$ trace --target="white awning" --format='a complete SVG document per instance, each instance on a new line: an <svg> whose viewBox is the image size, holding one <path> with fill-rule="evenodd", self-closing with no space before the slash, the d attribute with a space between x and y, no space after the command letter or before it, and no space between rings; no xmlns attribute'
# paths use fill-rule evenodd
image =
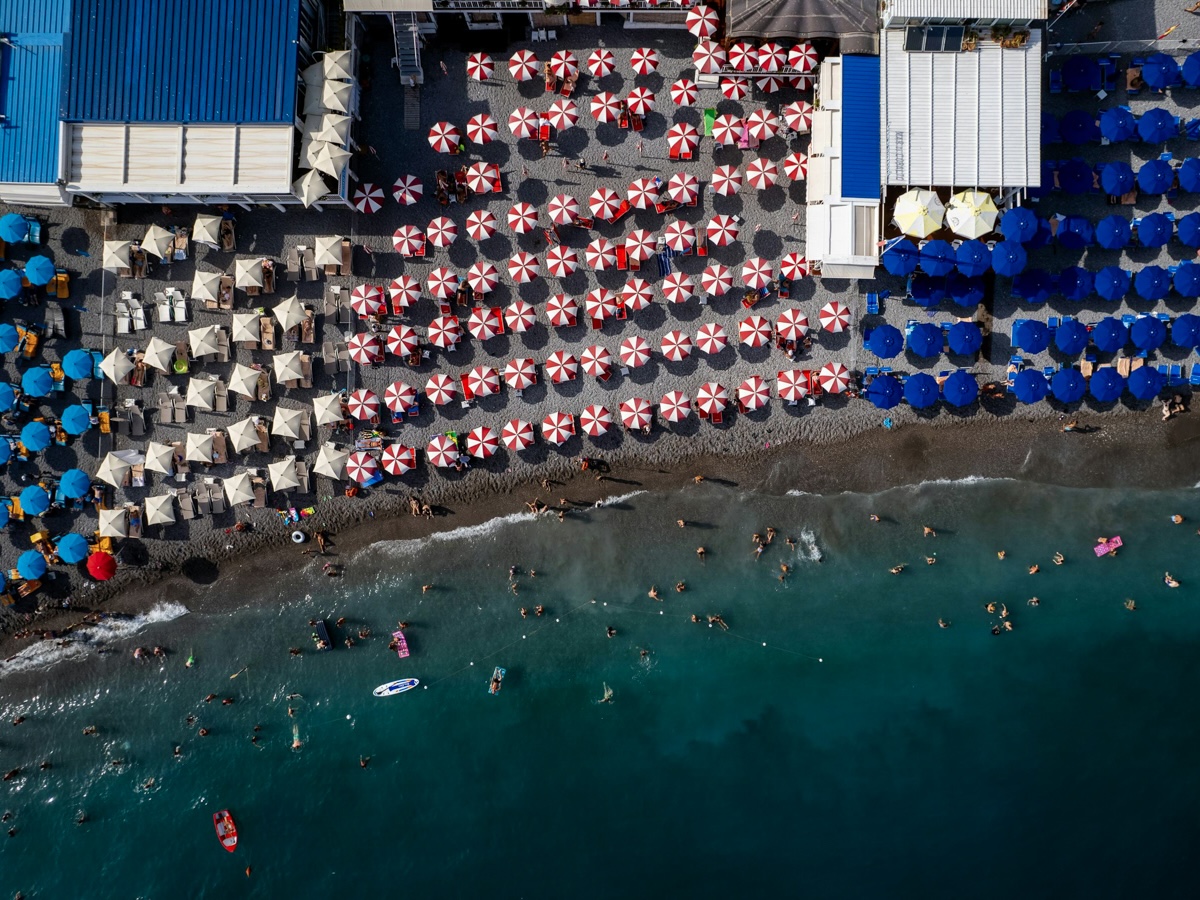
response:
<svg viewBox="0 0 1200 900"><path fill-rule="evenodd" d="M1042 20L1048 18L1048 0L890 0L886 11L892 22L899 18L938 19L957 21L969 19Z"/></svg>
<svg viewBox="0 0 1200 900"><path fill-rule="evenodd" d="M856 201L832 202L810 205L807 210L807 235L806 252L809 260L820 265L821 277L873 278L878 261L879 221L879 205Z"/></svg>

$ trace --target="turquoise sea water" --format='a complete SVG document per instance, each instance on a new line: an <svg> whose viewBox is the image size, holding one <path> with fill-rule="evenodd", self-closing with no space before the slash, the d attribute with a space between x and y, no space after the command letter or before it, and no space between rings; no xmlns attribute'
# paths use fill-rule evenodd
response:
<svg viewBox="0 0 1200 900"><path fill-rule="evenodd" d="M315 564L269 586L249 609L149 623L105 657L78 647L51 671L71 675L30 702L13 701L15 679L0 679L4 721L23 712L22 726L0 725L0 768L23 770L0 789L15 837L0 836L0 896L57 897L341 896L586 897L641 896L1183 896L1195 884L1190 852L1197 838L1199 655L1197 493L1075 490L993 481L903 487L878 495L764 497L709 484L670 495L642 494L556 522L519 516L421 541L377 545L350 558L344 579L322 578ZM311 653L308 618L320 614L375 633L356 647ZM210 815L231 809L241 832L235 854L219 848ZM370 695L375 685L409 675L423 680L416 692L380 701ZM412 657L401 662L385 645L396 620L408 620ZM132 662L130 649L161 642L176 651L166 664ZM1120 532L1127 544L1117 558L1094 558L1093 539ZM1014 631L994 636L987 602L1007 603ZM756 563L749 535L771 525L780 535ZM721 613L731 631L691 623L690 614ZM508 669L500 696L486 692L493 665ZM539 604L548 614L521 620L517 607ZM509 593L508 566L520 566L519 595ZM236 698L233 706L202 702L208 692ZM1167 569L1184 583L1177 591L1161 583ZM154 620L183 612L165 600ZM663 602L645 596L655 582Z"/></svg>

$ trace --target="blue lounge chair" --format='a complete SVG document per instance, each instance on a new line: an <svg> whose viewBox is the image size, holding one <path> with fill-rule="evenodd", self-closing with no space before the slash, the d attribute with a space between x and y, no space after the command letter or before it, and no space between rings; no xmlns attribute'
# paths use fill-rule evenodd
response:
<svg viewBox="0 0 1200 900"><path fill-rule="evenodd" d="M881 297L880 293L872 292L866 293L866 313L869 315L880 315L880 303Z"/></svg>
<svg viewBox="0 0 1200 900"><path fill-rule="evenodd" d="M1193 365L1191 371L1189 382L1192 386L1200 386L1200 366Z"/></svg>
<svg viewBox="0 0 1200 900"><path fill-rule="evenodd" d="M879 368L879 374L892 374L893 368L889 366L883 366Z"/></svg>
<svg viewBox="0 0 1200 900"><path fill-rule="evenodd" d="M879 375L880 373L879 367L869 366L864 368L864 376L873 378Z"/></svg>
<svg viewBox="0 0 1200 900"><path fill-rule="evenodd" d="M1102 76L1102 89L1107 93L1112 93L1116 90L1118 73L1117 64L1118 57L1111 57L1107 59L1100 60L1100 68Z"/></svg>
<svg viewBox="0 0 1200 900"><path fill-rule="evenodd" d="M1055 94L1062 93L1063 89L1063 78L1061 68L1057 69L1051 69L1049 73L1049 87L1050 93Z"/></svg>
<svg viewBox="0 0 1200 900"><path fill-rule="evenodd" d="M1183 369L1181 364L1171 364L1168 382L1169 386L1178 386L1186 383L1186 379L1184 378Z"/></svg>
<svg viewBox="0 0 1200 900"><path fill-rule="evenodd" d="M1043 373L1044 377L1048 380L1052 379L1057 370L1056 367L1051 365L1043 368Z"/></svg>

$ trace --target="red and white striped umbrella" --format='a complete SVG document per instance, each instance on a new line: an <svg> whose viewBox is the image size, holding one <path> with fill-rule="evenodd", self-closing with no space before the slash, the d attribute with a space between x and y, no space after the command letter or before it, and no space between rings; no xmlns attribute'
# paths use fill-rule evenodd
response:
<svg viewBox="0 0 1200 900"><path fill-rule="evenodd" d="M806 179L807 173L807 156L801 152L794 152L786 156L782 162L784 173L791 181L797 181Z"/></svg>
<svg viewBox="0 0 1200 900"><path fill-rule="evenodd" d="M492 191L495 177L491 164L481 162L477 162L470 167L466 174L467 184L470 189L477 193L488 193Z"/></svg>
<svg viewBox="0 0 1200 900"><path fill-rule="evenodd" d="M694 347L692 340L684 331L674 330L663 335L660 344L660 348L663 355L669 362L679 362L689 357Z"/></svg>
<svg viewBox="0 0 1200 900"><path fill-rule="evenodd" d="M458 318L453 316L439 316L432 320L428 328L428 337L431 343L440 349L449 350L453 349L462 340L462 332Z"/></svg>
<svg viewBox="0 0 1200 900"><path fill-rule="evenodd" d="M699 181L693 174L680 172L673 175L670 179L667 186L667 193L672 199L681 204L690 204L695 202L699 194Z"/></svg>
<svg viewBox="0 0 1200 900"><path fill-rule="evenodd" d="M352 336L347 343L348 353L353 360L361 365L370 365L383 361L384 349L382 341L376 334L360 333Z"/></svg>
<svg viewBox="0 0 1200 900"><path fill-rule="evenodd" d="M809 374L803 371L794 369L777 372L776 392L781 399L787 402L797 402L809 394Z"/></svg>
<svg viewBox="0 0 1200 900"><path fill-rule="evenodd" d="M485 426L479 426L470 431L465 440L466 451L470 456L480 459L486 459L492 456L499 448L499 438L492 428Z"/></svg>
<svg viewBox="0 0 1200 900"><path fill-rule="evenodd" d="M543 439L552 444L560 445L570 439L575 434L575 425L573 416L560 412L554 412L543 419L541 427Z"/></svg>
<svg viewBox="0 0 1200 900"><path fill-rule="evenodd" d="M623 364L630 368L638 368L648 363L650 359L651 349L647 341L640 335L634 335L623 340L619 348L619 355Z"/></svg>
<svg viewBox="0 0 1200 900"><path fill-rule="evenodd" d="M613 422L612 414L607 408L601 405L587 405L580 414L580 426L589 437L600 437L608 431Z"/></svg>
<svg viewBox="0 0 1200 900"><path fill-rule="evenodd" d="M699 39L711 38L719 29L719 18L715 8L707 5L696 6L689 10L686 20L686 26L689 32Z"/></svg>
<svg viewBox="0 0 1200 900"><path fill-rule="evenodd" d="M741 270L742 281L746 286L757 290L766 287L772 278L773 267L771 262L761 257L750 257L744 263Z"/></svg>
<svg viewBox="0 0 1200 900"><path fill-rule="evenodd" d="M653 232L646 229L633 229L625 238L625 247L628 259L632 260L645 261L651 258L657 251L657 239Z"/></svg>
<svg viewBox="0 0 1200 900"><path fill-rule="evenodd" d="M592 193L589 199L589 207L594 217L609 222L618 212L621 206L621 198L615 191L607 187L600 187Z"/></svg>
<svg viewBox="0 0 1200 900"><path fill-rule="evenodd" d="M392 475L401 476L415 469L416 465L416 450L412 447L394 443L386 446L383 451L381 461L384 471Z"/></svg>
<svg viewBox="0 0 1200 900"><path fill-rule="evenodd" d="M616 265L616 251L614 245L606 238L600 237L592 240L585 249L585 261L593 270L603 271Z"/></svg>
<svg viewBox="0 0 1200 900"><path fill-rule="evenodd" d="M633 313L646 308L653 302L653 290L650 284L640 277L634 277L628 280L621 293L621 301L625 308Z"/></svg>
<svg viewBox="0 0 1200 900"><path fill-rule="evenodd" d="M627 197L632 206L637 209L651 209L657 201L659 194L659 186L653 178L639 178L631 183L627 191Z"/></svg>
<svg viewBox="0 0 1200 900"><path fill-rule="evenodd" d="M508 66L511 75L517 82L535 79L538 73L538 61L536 55L530 50L519 50L510 57Z"/></svg>
<svg viewBox="0 0 1200 900"><path fill-rule="evenodd" d="M489 238L495 234L498 224L496 216L490 210L484 209L471 211L466 221L466 228L469 236L474 240L479 241Z"/></svg>
<svg viewBox="0 0 1200 900"><path fill-rule="evenodd" d="M530 358L518 358L508 362L504 370L503 377L506 384L513 390L523 390L536 384L536 369L534 360Z"/></svg>
<svg viewBox="0 0 1200 900"><path fill-rule="evenodd" d="M574 378L578 374L579 364L575 356L564 350L560 350L552 353L545 362L545 367L547 375L553 383L560 383Z"/></svg>
<svg viewBox="0 0 1200 900"><path fill-rule="evenodd" d="M739 322L739 339L741 343L753 348L761 347L770 344L772 333L771 323L765 317L758 315L751 315Z"/></svg>
<svg viewBox="0 0 1200 900"><path fill-rule="evenodd" d="M696 400L700 410L710 416L715 413L722 413L727 406L729 401L729 394L726 388L718 383L706 382L698 389Z"/></svg>
<svg viewBox="0 0 1200 900"><path fill-rule="evenodd" d="M619 309L619 303L617 297L611 290L604 288L597 288L589 292L585 297L584 306L588 318L595 320L601 320L615 316Z"/></svg>
<svg viewBox="0 0 1200 900"><path fill-rule="evenodd" d="M670 222L664 231L666 245L677 252L685 252L696 244L696 235L694 226L682 220L677 219Z"/></svg>
<svg viewBox="0 0 1200 900"><path fill-rule="evenodd" d="M474 307L471 312L468 319L468 330L477 340L484 341L489 340L504 333L502 311L497 307Z"/></svg>
<svg viewBox="0 0 1200 900"><path fill-rule="evenodd" d="M630 112L638 116L644 116L654 109L656 97L654 93L647 88L638 86L629 91L626 102Z"/></svg>
<svg viewBox="0 0 1200 900"><path fill-rule="evenodd" d="M724 327L717 323L706 323L697 331L696 344L699 350L708 355L715 355L724 351L728 345L728 336Z"/></svg>
<svg viewBox="0 0 1200 900"><path fill-rule="evenodd" d="M613 358L611 353L608 349L598 345L593 345L586 348L581 355L580 364L585 373L593 377L599 378L603 377L611 370L613 363Z"/></svg>
<svg viewBox="0 0 1200 900"><path fill-rule="evenodd" d="M444 405L452 401L457 393L457 387L453 379L443 373L433 374L428 380L425 389L426 396L436 405Z"/></svg>
<svg viewBox="0 0 1200 900"><path fill-rule="evenodd" d="M423 194L423 184L417 177L410 174L406 174L399 177L393 186L393 196L398 203L405 206L415 204Z"/></svg>
<svg viewBox="0 0 1200 900"><path fill-rule="evenodd" d="M810 131L812 122L813 108L811 104L802 100L798 100L787 105L781 110L781 114L787 127L795 131L803 133Z"/></svg>
<svg viewBox="0 0 1200 900"><path fill-rule="evenodd" d="M746 118L745 122L750 136L758 141L765 141L775 136L778 132L780 124L778 118L772 110L761 108L751 112Z"/></svg>
<svg viewBox="0 0 1200 900"><path fill-rule="evenodd" d="M753 375L740 384L737 390L738 401L742 408L748 411L756 410L766 405L770 397L770 389L768 384L761 376Z"/></svg>
<svg viewBox="0 0 1200 900"><path fill-rule="evenodd" d="M701 273L701 287L705 292L714 296L720 296L732 290L734 283L733 274L729 268L719 263L712 263Z"/></svg>
<svg viewBox="0 0 1200 900"><path fill-rule="evenodd" d="M351 293L351 308L359 315L364 317L385 314L387 310L382 287L375 285L363 284L355 287Z"/></svg>
<svg viewBox="0 0 1200 900"><path fill-rule="evenodd" d="M395 381L388 386L384 395L384 403L389 410L398 413L405 413L418 404L418 394L412 386L402 381Z"/></svg>
<svg viewBox="0 0 1200 900"><path fill-rule="evenodd" d="M606 77L615 70L616 63L615 58L611 51L602 48L592 51L587 60L587 66L590 73L593 77L600 78Z"/></svg>
<svg viewBox="0 0 1200 900"><path fill-rule="evenodd" d="M457 127L448 122L443 121L435 123L428 133L428 142L435 152L444 153L453 153L461 141L461 135Z"/></svg>
<svg viewBox="0 0 1200 900"><path fill-rule="evenodd" d="M570 225L577 219L579 212L579 202L575 197L565 194L558 194L551 198L547 208L549 216L554 223L560 225Z"/></svg>
<svg viewBox="0 0 1200 900"><path fill-rule="evenodd" d="M747 179L752 187L759 190L764 190L774 185L778 177L778 167L774 162L764 157L760 157L751 161L746 168Z"/></svg>
<svg viewBox="0 0 1200 900"><path fill-rule="evenodd" d="M786 80L782 75L773 74L754 78L755 84L762 92L770 94L778 92L784 85Z"/></svg>
<svg viewBox="0 0 1200 900"><path fill-rule="evenodd" d="M414 225L405 225L400 227L394 232L393 239L394 248L404 256L411 256L421 251L424 246L424 236Z"/></svg>
<svg viewBox="0 0 1200 900"><path fill-rule="evenodd" d="M387 350L397 356L406 357L420 349L420 339L414 328L405 324L400 324L393 327L389 332L387 339Z"/></svg>
<svg viewBox="0 0 1200 900"><path fill-rule="evenodd" d="M713 137L715 142L719 144L731 145L737 143L741 135L743 124L741 117L730 114L723 114L716 117L713 124Z"/></svg>
<svg viewBox="0 0 1200 900"><path fill-rule="evenodd" d="M466 385L476 397L485 397L498 393L500 389L500 377L496 369L490 366L475 366L465 377Z"/></svg>
<svg viewBox="0 0 1200 900"><path fill-rule="evenodd" d="M787 81L795 89L804 91L811 90L815 82L815 76L811 74L788 77Z"/></svg>
<svg viewBox="0 0 1200 900"><path fill-rule="evenodd" d="M530 204L525 202L518 202L510 208L507 218L509 229L518 234L526 234L531 232L537 227L539 215L538 210Z"/></svg>
<svg viewBox="0 0 1200 900"><path fill-rule="evenodd" d="M737 166L729 165L715 167L712 178L712 186L715 193L722 196L733 196L739 192L743 183L743 174Z"/></svg>
<svg viewBox="0 0 1200 900"><path fill-rule="evenodd" d="M832 333L840 333L848 329L850 325L850 312L848 307L839 301L834 300L824 305L818 313L818 318L823 329Z"/></svg>
<svg viewBox="0 0 1200 900"><path fill-rule="evenodd" d="M508 265L508 272L514 283L521 284L532 282L540 272L540 263L537 257L525 251L519 251L510 258Z"/></svg>
<svg viewBox="0 0 1200 900"><path fill-rule="evenodd" d="M427 228L427 240L436 247L443 248L447 247L454 242L458 234L457 224L445 216L432 219Z"/></svg>
<svg viewBox="0 0 1200 900"><path fill-rule="evenodd" d="M533 111L524 107L517 107L509 114L508 125L512 134L518 138L531 139L536 137L541 118Z"/></svg>
<svg viewBox="0 0 1200 900"><path fill-rule="evenodd" d="M564 130L577 124L579 117L579 109L575 101L568 98L560 98L552 104L547 114L547 119L550 125L560 131Z"/></svg>
<svg viewBox="0 0 1200 900"><path fill-rule="evenodd" d="M728 66L739 72L752 70L756 67L758 60L757 49L752 45L743 41L732 43L728 51Z"/></svg>
<svg viewBox="0 0 1200 900"><path fill-rule="evenodd" d="M428 290L436 299L449 299L455 296L458 287L459 279L457 273L445 267L440 267L431 271L427 277L426 285Z"/></svg>
<svg viewBox="0 0 1200 900"><path fill-rule="evenodd" d="M352 480L360 484L367 484L379 474L379 465L375 458L365 451L357 451L349 455L346 464L346 475Z"/></svg>
<svg viewBox="0 0 1200 900"><path fill-rule="evenodd" d="M519 451L532 446L535 440L533 428L529 422L521 419L512 419L504 426L501 436L502 441L508 450Z"/></svg>
<svg viewBox="0 0 1200 900"><path fill-rule="evenodd" d="M761 71L771 73L779 72L787 62L787 51L777 43L769 41L757 47L757 68Z"/></svg>
<svg viewBox="0 0 1200 900"><path fill-rule="evenodd" d="M551 325L555 327L575 327L578 310L578 305L573 297L563 294L554 294L547 301L546 312Z"/></svg>
<svg viewBox="0 0 1200 900"><path fill-rule="evenodd" d="M498 124L493 116L488 113L479 113L468 120L466 127L466 132L468 139L475 143L486 144L496 139L499 135Z"/></svg>
<svg viewBox="0 0 1200 900"><path fill-rule="evenodd" d="M402 274L392 281L388 289L393 311L398 312L405 310L420 299L421 290L419 282L410 275Z"/></svg>
<svg viewBox="0 0 1200 900"><path fill-rule="evenodd" d="M569 50L558 50L552 56L549 63L551 73L558 78L567 79L578 74L579 70L578 60L573 52Z"/></svg>
<svg viewBox="0 0 1200 900"><path fill-rule="evenodd" d="M443 468L452 468L459 459L460 453L457 445L448 435L436 435L427 443L426 454L429 462L436 467Z"/></svg>
<svg viewBox="0 0 1200 900"><path fill-rule="evenodd" d="M834 394L841 393L848 388L850 379L848 370L842 363L828 363L822 367L817 377L818 383L823 391Z"/></svg>
<svg viewBox="0 0 1200 900"><path fill-rule="evenodd" d="M798 72L805 73L814 71L818 65L819 59L815 47L808 41L793 46L788 54L788 64Z"/></svg>
<svg viewBox="0 0 1200 900"><path fill-rule="evenodd" d="M490 55L480 52L469 54L467 61L467 75L474 80L482 82L491 78L494 73L494 63Z"/></svg>
<svg viewBox="0 0 1200 900"><path fill-rule="evenodd" d="M659 58L657 50L650 48L636 48L631 55L631 65L636 75L647 76L655 72L658 66Z"/></svg>
<svg viewBox="0 0 1200 900"><path fill-rule="evenodd" d="M604 91L592 97L590 105L591 114L599 123L609 123L617 121L620 115L621 103L620 99L610 92Z"/></svg>
<svg viewBox="0 0 1200 900"><path fill-rule="evenodd" d="M381 209L385 199L384 191L373 183L364 183L353 193L352 202L355 208L359 213L372 214Z"/></svg>
<svg viewBox="0 0 1200 900"><path fill-rule="evenodd" d="M577 253L574 249L560 244L552 246L547 253L546 264L548 273L553 277L562 278L569 276L577 270L579 262Z"/></svg>
<svg viewBox="0 0 1200 900"><path fill-rule="evenodd" d="M380 404L378 396L372 391L365 389L358 389L349 395L347 399L348 412L352 417L361 421L368 421L379 414Z"/></svg>
<svg viewBox="0 0 1200 900"><path fill-rule="evenodd" d="M723 214L716 214L707 222L706 231L708 240L717 246L725 246L737 240L740 233L740 223L735 217Z"/></svg>
<svg viewBox="0 0 1200 900"><path fill-rule="evenodd" d="M664 394L660 401L659 410L665 420L671 423L678 423L689 417L691 413L691 399L681 391L675 390Z"/></svg>
<svg viewBox="0 0 1200 900"><path fill-rule="evenodd" d="M653 419L653 410L650 404L644 399L640 397L633 397L619 404L619 412L622 423L625 428L633 430L641 430L650 426Z"/></svg>
<svg viewBox="0 0 1200 900"><path fill-rule="evenodd" d="M780 268L781 274L790 279L797 280L808 276L810 271L808 263L805 257L801 254L797 252L791 252L784 256L780 264Z"/></svg>
<svg viewBox="0 0 1200 900"><path fill-rule="evenodd" d="M780 337L789 341L801 341L809 331L809 321L806 315L798 309L788 308L781 313L776 322L776 328Z"/></svg>
<svg viewBox="0 0 1200 900"><path fill-rule="evenodd" d="M680 122L673 125L668 131L666 135L669 151L678 154L694 153L698 145L699 135L695 127L688 122Z"/></svg>
<svg viewBox="0 0 1200 900"><path fill-rule="evenodd" d="M695 82L690 79L685 77L677 80L670 87L670 96L673 102L679 106L691 106L698 100L698 88Z"/></svg>
<svg viewBox="0 0 1200 900"><path fill-rule="evenodd" d="M709 40L700 40L694 49L692 55L693 60L697 67L697 71L702 74L715 74L723 68L727 61L727 53L721 45Z"/></svg>
<svg viewBox="0 0 1200 900"><path fill-rule="evenodd" d="M720 80L720 88L723 95L729 99L737 101L743 100L749 94L749 79L742 77L722 77Z"/></svg>
<svg viewBox="0 0 1200 900"><path fill-rule="evenodd" d="M505 308L504 317L507 327L514 333L523 333L532 328L536 320L536 310L532 305L523 300L518 299Z"/></svg>
<svg viewBox="0 0 1200 900"><path fill-rule="evenodd" d="M487 293L493 291L499 281L499 274L494 265L490 261L482 260L474 263L469 269L466 277L473 290L479 293Z"/></svg>
<svg viewBox="0 0 1200 900"><path fill-rule="evenodd" d="M693 279L685 273L674 271L665 278L661 285L661 289L668 302L677 304L686 302L694 296L695 288Z"/></svg>

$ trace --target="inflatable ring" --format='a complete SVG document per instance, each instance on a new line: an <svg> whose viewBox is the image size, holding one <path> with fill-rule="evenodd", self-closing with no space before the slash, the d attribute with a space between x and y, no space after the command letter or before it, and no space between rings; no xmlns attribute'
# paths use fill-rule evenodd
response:
<svg viewBox="0 0 1200 900"><path fill-rule="evenodd" d="M291 539L294 544L302 544L306 542L306 535L301 531L297 530L292 532Z"/></svg>

